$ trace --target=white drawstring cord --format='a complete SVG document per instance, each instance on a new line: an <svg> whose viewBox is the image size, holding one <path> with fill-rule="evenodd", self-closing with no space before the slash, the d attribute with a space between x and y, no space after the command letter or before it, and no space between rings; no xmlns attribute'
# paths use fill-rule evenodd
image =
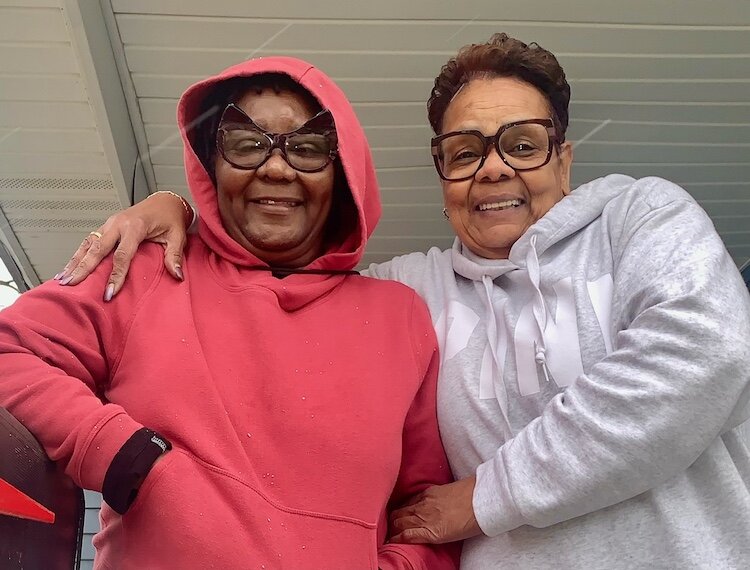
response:
<svg viewBox="0 0 750 570"><path fill-rule="evenodd" d="M540 268L536 248L537 235L533 235L530 240L530 247L526 257L528 275L535 291L533 303L533 313L535 322L539 333L540 341L534 341L535 360L541 367L546 380L549 384L551 374L547 365L546 352L546 347L544 341L544 333L546 329L547 319L547 311L543 296L539 287L540 281Z"/></svg>

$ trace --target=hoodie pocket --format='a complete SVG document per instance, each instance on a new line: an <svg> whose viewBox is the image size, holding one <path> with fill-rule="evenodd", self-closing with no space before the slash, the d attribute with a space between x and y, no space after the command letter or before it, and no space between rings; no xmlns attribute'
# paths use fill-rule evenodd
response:
<svg viewBox="0 0 750 570"><path fill-rule="evenodd" d="M110 540L120 540L121 545L111 545L113 552L124 553L128 562L117 566L124 568L195 568L309 570L367 570L377 568L377 537L376 524L327 513L312 512L285 507L271 500L250 484L181 450L171 450L154 468L147 478L131 508L121 518L121 532L109 534Z"/></svg>

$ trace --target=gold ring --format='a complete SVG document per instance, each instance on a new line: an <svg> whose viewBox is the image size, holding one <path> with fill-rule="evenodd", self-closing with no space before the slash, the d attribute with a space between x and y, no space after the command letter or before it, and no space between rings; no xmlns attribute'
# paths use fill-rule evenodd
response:
<svg viewBox="0 0 750 570"><path fill-rule="evenodd" d="M95 236L100 239L102 238L102 234L101 233L96 231L93 231L88 234L91 235Z"/></svg>

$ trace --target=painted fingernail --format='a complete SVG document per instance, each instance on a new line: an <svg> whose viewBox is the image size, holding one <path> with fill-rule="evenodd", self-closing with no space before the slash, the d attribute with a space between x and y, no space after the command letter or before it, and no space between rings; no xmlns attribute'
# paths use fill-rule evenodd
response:
<svg viewBox="0 0 750 570"><path fill-rule="evenodd" d="M67 285L73 278L73 276L72 275L65 278L60 281L59 282L60 285Z"/></svg>
<svg viewBox="0 0 750 570"><path fill-rule="evenodd" d="M175 268L175 272L180 281L182 281L184 280L184 276L180 265L176 265Z"/></svg>
<svg viewBox="0 0 750 570"><path fill-rule="evenodd" d="M53 280L60 280L61 277L65 274L65 270L62 271L56 274L53 278Z"/></svg>
<svg viewBox="0 0 750 570"><path fill-rule="evenodd" d="M106 288L104 296L104 300L107 302L111 301L112 298L114 294L114 285L113 283L109 283Z"/></svg>

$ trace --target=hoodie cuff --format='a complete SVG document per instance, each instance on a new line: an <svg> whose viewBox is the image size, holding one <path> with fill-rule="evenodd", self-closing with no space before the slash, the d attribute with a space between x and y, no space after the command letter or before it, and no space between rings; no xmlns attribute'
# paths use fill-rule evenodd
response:
<svg viewBox="0 0 750 570"><path fill-rule="evenodd" d="M121 515L125 513L133 502L143 481L149 473L158 458L172 447L169 441L158 433L146 428L142 428L133 434L117 453L106 473L102 490L103 499L111 508Z"/></svg>
<svg viewBox="0 0 750 570"><path fill-rule="evenodd" d="M114 457L131 436L143 426L134 420L122 410L100 421L99 425L93 430L93 435L90 439L84 451L76 474L77 482L82 488L101 492L106 473Z"/></svg>
<svg viewBox="0 0 750 570"><path fill-rule="evenodd" d="M506 471L501 453L498 452L493 458L478 467L476 473L476 483L473 496L473 508L478 524L485 535L493 537L521 526L526 523L518 510L512 497Z"/></svg>

